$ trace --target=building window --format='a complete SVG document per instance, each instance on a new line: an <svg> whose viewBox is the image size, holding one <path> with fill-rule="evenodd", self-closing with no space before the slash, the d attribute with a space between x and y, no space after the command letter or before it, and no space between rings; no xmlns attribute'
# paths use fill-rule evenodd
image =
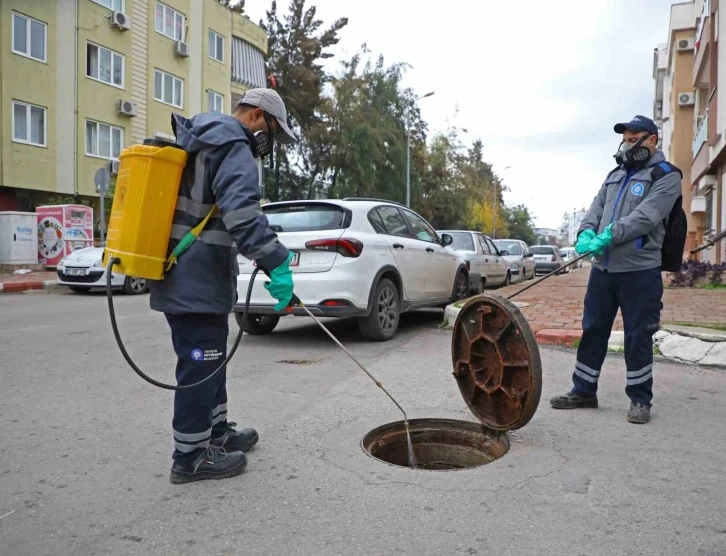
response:
<svg viewBox="0 0 726 556"><path fill-rule="evenodd" d="M711 188L705 196L705 205L706 203L705 212L705 230L706 234L716 230L714 230L714 225L713 194L714 190Z"/></svg>
<svg viewBox="0 0 726 556"><path fill-rule="evenodd" d="M183 108L183 80L157 69L155 70L154 91L154 97L157 101L174 106L178 108Z"/></svg>
<svg viewBox="0 0 726 556"><path fill-rule="evenodd" d="M12 41L12 51L17 54L43 62L47 62L46 48L47 25L37 20L13 12Z"/></svg>
<svg viewBox="0 0 726 556"><path fill-rule="evenodd" d="M89 120L86 120L86 155L107 159L118 158L123 147L123 128L113 126Z"/></svg>
<svg viewBox="0 0 726 556"><path fill-rule="evenodd" d="M12 101L13 114L12 123L12 137L15 142L44 147L46 146L46 109L42 107L32 105L16 101Z"/></svg>
<svg viewBox="0 0 726 556"><path fill-rule="evenodd" d="M120 88L124 88L124 56L105 48L91 43L87 43L87 62L86 75L91 78Z"/></svg>
<svg viewBox="0 0 726 556"><path fill-rule="evenodd" d="M94 2L111 10L124 13L124 0L92 0Z"/></svg>
<svg viewBox="0 0 726 556"><path fill-rule="evenodd" d="M214 59L220 62L224 62L224 37L218 34L210 29L208 32L208 41L209 57Z"/></svg>
<svg viewBox="0 0 726 556"><path fill-rule="evenodd" d="M207 90L208 98L208 110L211 111L224 112L223 108L224 100L224 96L212 90Z"/></svg>
<svg viewBox="0 0 726 556"><path fill-rule="evenodd" d="M183 40L184 34L185 16L179 12L160 2L156 2L155 27L156 32L164 35L173 40Z"/></svg>

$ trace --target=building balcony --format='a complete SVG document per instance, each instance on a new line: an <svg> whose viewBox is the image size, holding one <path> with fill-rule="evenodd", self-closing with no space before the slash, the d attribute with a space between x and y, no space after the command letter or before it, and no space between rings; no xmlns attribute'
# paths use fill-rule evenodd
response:
<svg viewBox="0 0 726 556"><path fill-rule="evenodd" d="M702 118L695 131L692 146L692 155L695 160L701 148L708 139L709 117L709 111L707 109Z"/></svg>
<svg viewBox="0 0 726 556"><path fill-rule="evenodd" d="M704 2L702 13L700 15L696 38L696 49L694 55L693 67L692 72L694 86L697 88L707 88L710 80L711 34L710 27L711 27L709 2Z"/></svg>

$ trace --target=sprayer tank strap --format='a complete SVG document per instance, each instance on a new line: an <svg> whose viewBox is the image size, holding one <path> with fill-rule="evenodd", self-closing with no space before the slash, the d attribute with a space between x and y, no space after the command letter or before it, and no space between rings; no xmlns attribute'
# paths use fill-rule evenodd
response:
<svg viewBox="0 0 726 556"><path fill-rule="evenodd" d="M195 227L186 234L173 250L166 262L165 271L169 271L173 266L180 255L186 251L197 239L210 219L216 215L218 209L215 204L202 221L202 222Z"/></svg>

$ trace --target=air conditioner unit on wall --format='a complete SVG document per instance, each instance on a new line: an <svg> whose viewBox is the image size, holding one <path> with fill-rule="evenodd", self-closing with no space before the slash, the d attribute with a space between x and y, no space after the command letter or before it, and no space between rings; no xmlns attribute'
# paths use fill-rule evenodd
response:
<svg viewBox="0 0 726 556"><path fill-rule="evenodd" d="M696 98L695 92L688 92L684 93L678 93L678 105L684 107L691 106L695 105L695 96Z"/></svg>
<svg viewBox="0 0 726 556"><path fill-rule="evenodd" d="M127 100L120 99L117 103L117 114L121 116L135 117L138 113L138 106L135 102Z"/></svg>
<svg viewBox="0 0 726 556"><path fill-rule="evenodd" d="M108 163L107 169L110 175L117 175L119 170L120 165L120 161L117 159L111 159Z"/></svg>
<svg viewBox="0 0 726 556"><path fill-rule="evenodd" d="M111 26L117 28L122 31L125 31L131 29L131 18L122 12L114 11L111 16L110 21Z"/></svg>
<svg viewBox="0 0 726 556"><path fill-rule="evenodd" d="M695 38L688 38L686 39L678 39L676 46L678 52L683 52L690 51L694 50L695 42Z"/></svg>
<svg viewBox="0 0 726 556"><path fill-rule="evenodd" d="M176 41L174 44L174 54L175 56L184 58L189 57L189 48L188 44L182 41Z"/></svg>

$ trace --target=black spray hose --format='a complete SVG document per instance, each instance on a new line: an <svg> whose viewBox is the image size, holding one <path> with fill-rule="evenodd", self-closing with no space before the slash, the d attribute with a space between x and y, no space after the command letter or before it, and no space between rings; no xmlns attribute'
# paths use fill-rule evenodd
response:
<svg viewBox="0 0 726 556"><path fill-rule="evenodd" d="M230 361L234 355L237 349L243 335L243 330L246 320L255 278L260 269L256 267L252 274L247 292L242 319L240 325L239 332L231 349L226 358L215 371L205 378L193 384L182 386L176 386L160 382L146 375L134 362L126 350L118 330L113 302L112 285L112 267L122 262L117 258L111 258L107 267L106 276L106 281L108 306L111 323L115 339L124 358L131 368L143 379L151 384L160 388L173 391L187 389L196 387L218 375Z"/></svg>
<svg viewBox="0 0 726 556"><path fill-rule="evenodd" d="M569 263L560 267L536 281L529 285L514 293L506 298L510 300L516 296L529 289L537 285L543 281L560 272L564 269L569 267L573 265L593 253L589 252L575 259Z"/></svg>

